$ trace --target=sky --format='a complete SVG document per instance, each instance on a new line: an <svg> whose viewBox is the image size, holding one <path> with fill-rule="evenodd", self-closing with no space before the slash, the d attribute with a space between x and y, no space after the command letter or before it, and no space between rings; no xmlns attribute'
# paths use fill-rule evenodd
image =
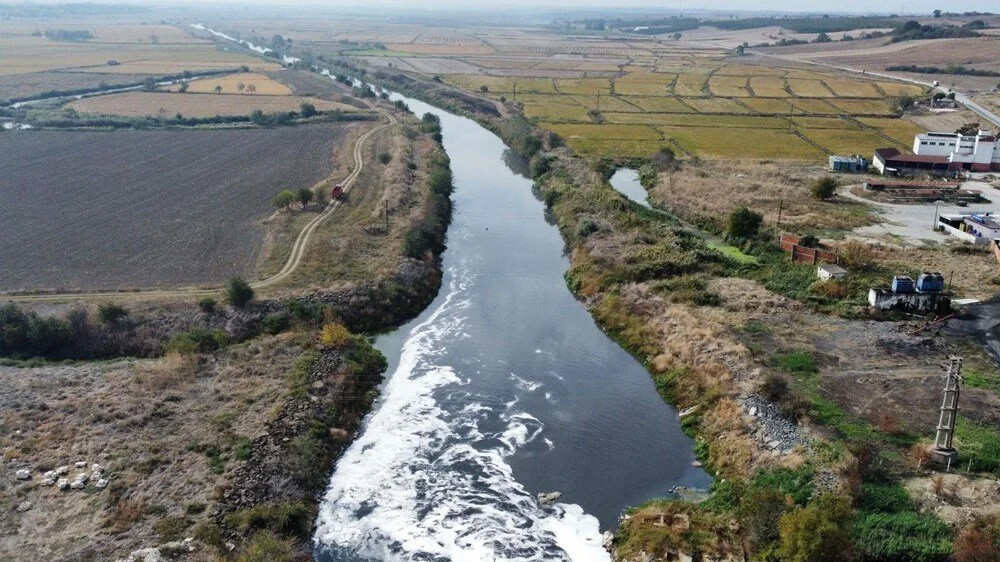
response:
<svg viewBox="0 0 1000 562"><path fill-rule="evenodd" d="M838 0L834 2L827 0L698 0L693 2L662 0L434 0L369 0L365 2L329 0L299 0L304 4L332 6L338 5L355 6L362 5L371 10L379 6L436 9L472 8L487 9L522 7L540 8L549 6L578 9L597 8L626 8L630 7L684 10L706 9L711 10L732 10L812 12L903 13L929 13L938 8L947 11L961 12L966 11L1000 11L1000 0L963 0L955 1L933 0L889 0L885 2L874 2L870 0ZM256 0L257 4L265 0Z"/></svg>

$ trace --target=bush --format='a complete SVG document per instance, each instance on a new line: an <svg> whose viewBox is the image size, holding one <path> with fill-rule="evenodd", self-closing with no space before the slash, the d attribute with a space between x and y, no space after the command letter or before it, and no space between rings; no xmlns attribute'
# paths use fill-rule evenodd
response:
<svg viewBox="0 0 1000 562"><path fill-rule="evenodd" d="M750 240L756 236L763 221L763 216L745 207L740 207L730 213L728 220L726 232L727 238L734 240Z"/></svg>
<svg viewBox="0 0 1000 562"><path fill-rule="evenodd" d="M226 289L227 299L230 304L237 308L241 308L248 304L254 297L254 291L247 281L238 277L234 277L229 281Z"/></svg>
<svg viewBox="0 0 1000 562"><path fill-rule="evenodd" d="M66 353L73 343L74 333L68 321L52 317L42 317L33 312L25 312L13 304L0 305L0 356L31 357L37 356L56 357Z"/></svg>
<svg viewBox="0 0 1000 562"><path fill-rule="evenodd" d="M767 375L761 388L761 392L771 403L779 403L785 398L789 391L788 383L786 379L782 376L771 373Z"/></svg>
<svg viewBox="0 0 1000 562"><path fill-rule="evenodd" d="M597 222L588 218L583 218L578 224L576 230L576 236L580 238L585 238L591 234L598 232L600 228Z"/></svg>
<svg viewBox="0 0 1000 562"><path fill-rule="evenodd" d="M215 312L217 304L216 298L211 297L204 297L199 299L197 303L198 308L203 312L211 314Z"/></svg>
<svg viewBox="0 0 1000 562"><path fill-rule="evenodd" d="M291 541L280 539L272 533L265 531L261 531L252 537L245 552L238 560L238 562L293 562L294 558L294 552Z"/></svg>
<svg viewBox="0 0 1000 562"><path fill-rule="evenodd" d="M304 502L288 502L284 503L270 502L259 504L251 508L229 513L225 518L225 523L241 532L260 531L270 531L285 536L306 538L311 530L313 515L313 509Z"/></svg>
<svg viewBox="0 0 1000 562"><path fill-rule="evenodd" d="M305 118L311 117L317 115L318 112L313 104L306 102L300 103L300 115Z"/></svg>
<svg viewBox="0 0 1000 562"><path fill-rule="evenodd" d="M530 162L529 169L531 177L536 179L549 172L551 169L552 158L540 154L533 157Z"/></svg>
<svg viewBox="0 0 1000 562"><path fill-rule="evenodd" d="M265 333L273 335L277 334L288 329L290 325L290 315L287 313L275 313L267 315L262 321L261 328Z"/></svg>
<svg viewBox="0 0 1000 562"><path fill-rule="evenodd" d="M802 236L799 240L797 245L810 248L815 248L819 247L819 240L817 236L810 234Z"/></svg>
<svg viewBox="0 0 1000 562"><path fill-rule="evenodd" d="M811 187L811 192L814 198L821 200L827 200L834 196L837 187L837 183L835 179L829 176L824 177L816 180Z"/></svg>
<svg viewBox="0 0 1000 562"><path fill-rule="evenodd" d="M327 346L338 348L346 346L351 340L351 335L347 328L342 324L338 323L328 323L323 326L320 338L322 343Z"/></svg>
<svg viewBox="0 0 1000 562"><path fill-rule="evenodd" d="M174 334L167 343L165 349L168 353L171 352L183 355L192 355L196 353L208 353L227 346L230 341L228 333L223 329L209 330L202 328L194 328L188 331Z"/></svg>
<svg viewBox="0 0 1000 562"><path fill-rule="evenodd" d="M847 501L831 494L826 494L817 498L807 506L782 515L779 520L778 526L780 538L779 554L784 562L837 562L850 559L852 550L851 533L851 512Z"/></svg>
<svg viewBox="0 0 1000 562"><path fill-rule="evenodd" d="M839 249L839 255L844 266L849 269L864 270L870 270L877 264L877 251L875 247L866 243L854 240L850 240L841 245Z"/></svg>
<svg viewBox="0 0 1000 562"><path fill-rule="evenodd" d="M391 155L387 152L382 152L378 155L378 159L380 163L384 165L388 164L391 160L392 159Z"/></svg>
<svg viewBox="0 0 1000 562"><path fill-rule="evenodd" d="M777 489L766 487L756 487L750 489L740 500L740 504L737 510L737 518L740 523L741 530L747 541L751 554L760 552L779 539L778 523L789 507L784 493Z"/></svg>
<svg viewBox="0 0 1000 562"><path fill-rule="evenodd" d="M996 562L1000 559L997 555L1000 551L1000 516L993 515L992 520L984 519L974 521L963 528L956 537L953 547L954 556L957 562Z"/></svg>
<svg viewBox="0 0 1000 562"><path fill-rule="evenodd" d="M98 308L98 317L103 324L108 325L113 325L128 317L129 311L125 308L119 305L112 303L101 303Z"/></svg>
<svg viewBox="0 0 1000 562"><path fill-rule="evenodd" d="M181 538L186 528L190 525L190 521L182 517L163 517L154 524L154 529L163 541L175 541Z"/></svg>

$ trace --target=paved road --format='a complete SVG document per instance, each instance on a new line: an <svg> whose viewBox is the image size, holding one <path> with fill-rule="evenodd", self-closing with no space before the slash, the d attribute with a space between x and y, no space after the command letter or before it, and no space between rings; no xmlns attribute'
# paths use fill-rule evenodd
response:
<svg viewBox="0 0 1000 562"><path fill-rule="evenodd" d="M947 88L936 86L932 83L886 73L862 70L801 58L750 51L746 52L759 56L781 59L826 67L867 76L871 76L906 82L931 88L946 93L950 92ZM955 92L955 97L957 101L993 124L1000 127L1000 116L972 101L965 93Z"/></svg>

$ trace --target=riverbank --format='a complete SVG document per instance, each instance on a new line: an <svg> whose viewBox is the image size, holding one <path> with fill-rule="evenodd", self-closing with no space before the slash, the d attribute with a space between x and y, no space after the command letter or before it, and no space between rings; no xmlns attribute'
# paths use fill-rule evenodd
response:
<svg viewBox="0 0 1000 562"><path fill-rule="evenodd" d="M360 196L359 202L375 201L388 216L370 212L352 215L354 230L340 235L349 246L336 248L341 262L364 261L371 237L383 256L368 269L352 268L333 273L311 272L307 278L238 308L214 302L135 302L113 320L98 321L87 307L46 304L31 305L41 315L28 323L62 325L42 318L65 315L75 351L97 353L107 361L58 364L35 360L0 369L0 387L11 400L0 405L5 486L0 489L0 558L61 560L168 559L209 560L262 556L277 560L308 556L318 493L322 490L334 461L350 440L375 397L385 362L363 334L391 328L419 313L436 295L441 283L440 255L451 212L449 163L439 144L406 119L408 149L399 154L401 168L408 170L409 179L386 187L381 197ZM46 473L64 465L88 476L79 489L46 485ZM377 173L363 189L376 191ZM123 355L155 358L117 359Z"/></svg>
<svg viewBox="0 0 1000 562"><path fill-rule="evenodd" d="M915 493L922 485L908 485L909 499L901 484L909 479L928 481L935 476L919 463L933 429L924 418L931 419L940 399L935 385L920 384L936 371L926 366L952 354L962 354L990 372L996 371L982 352L954 340L928 341L918 346L906 334L918 326L842 319L765 289L794 274L810 284L815 275L813 268L762 266L763 273L749 274L746 263L717 252L662 213L653 213L630 203L608 187L603 174L562 146L560 140L514 115L511 119L469 114L504 137L509 146L530 158L537 191L550 210L571 253L567 282L601 326L647 367L663 397L682 410L682 424L697 439L701 461L726 483L717 485L711 498L699 505L669 500L655 501L631 510L610 547L618 560L648 560L690 555L711 559L739 559L784 549L782 556L793 556L794 525L806 517L823 517L837 532L823 548L854 550L865 559L878 560L901 556L921 556L928 560L947 560L960 520L943 521L917 511L931 499ZM991 457L977 452L995 419L997 396L989 390L968 389L975 398L964 407L971 424L961 436L984 483L990 481ZM405 87L408 95L438 100L440 86L428 80L380 72L387 88ZM856 389L875 380L857 373L877 373L892 383L880 387L887 400L874 403ZM884 494L901 495L902 501L891 509L878 503ZM920 527L926 530L919 541L904 541ZM843 216L855 221L864 219L848 208Z"/></svg>

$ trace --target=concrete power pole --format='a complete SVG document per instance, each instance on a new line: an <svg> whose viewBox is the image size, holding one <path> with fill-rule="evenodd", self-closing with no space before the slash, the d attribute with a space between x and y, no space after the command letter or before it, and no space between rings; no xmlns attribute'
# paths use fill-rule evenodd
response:
<svg viewBox="0 0 1000 562"><path fill-rule="evenodd" d="M940 416L932 455L934 460L950 468L957 460L958 454L953 445L953 441L959 401L962 361L962 357L952 356L949 360L949 365L943 392L943 401L940 410Z"/></svg>

